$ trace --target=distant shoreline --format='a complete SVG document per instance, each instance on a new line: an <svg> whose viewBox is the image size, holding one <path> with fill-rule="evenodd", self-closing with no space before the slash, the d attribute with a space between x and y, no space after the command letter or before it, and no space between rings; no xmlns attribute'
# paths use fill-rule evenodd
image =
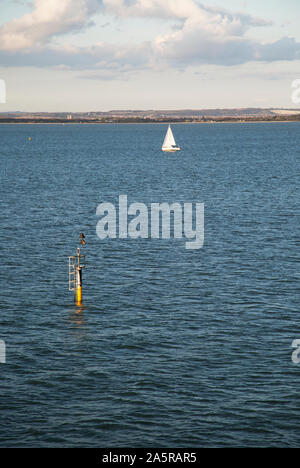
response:
<svg viewBox="0 0 300 468"><path fill-rule="evenodd" d="M255 120L222 120L200 121L174 121L170 120L166 121L125 121L123 120L106 122L80 121L43 121L45 120L20 121L19 119L13 120L5 120L0 119L0 125L69 125L121 125L140 124L147 125L152 124L165 125L169 124L173 125L190 124L196 125L209 124L233 124L266 123L300 123L300 118L298 119L291 119L279 120L275 119Z"/></svg>
<svg viewBox="0 0 300 468"><path fill-rule="evenodd" d="M291 122L300 121L300 109L268 108L234 108L230 109L189 109L167 110L118 110L87 112L0 112L0 124L14 123L15 124L62 124L60 125L79 124L99 125L108 124L158 124L162 125L173 124L191 124L234 123L256 123Z"/></svg>
<svg viewBox="0 0 300 468"><path fill-rule="evenodd" d="M287 109L285 108L249 108L239 108L179 109L175 110L159 109L146 109L142 110L130 109L114 109L107 111L69 112L32 112L24 111L0 112L0 124L14 123L19 124L87 124L91 125L116 124L158 124L162 125L171 124L199 124L204 123L208 124L215 123L257 123L280 122L291 122L300 121L300 108Z"/></svg>

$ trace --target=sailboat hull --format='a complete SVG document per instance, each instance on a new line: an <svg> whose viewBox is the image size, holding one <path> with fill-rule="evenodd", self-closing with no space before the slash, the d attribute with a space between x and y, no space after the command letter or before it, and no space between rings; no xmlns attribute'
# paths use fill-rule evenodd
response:
<svg viewBox="0 0 300 468"><path fill-rule="evenodd" d="M163 152L177 152L181 150L181 148L175 148L171 149L162 149Z"/></svg>

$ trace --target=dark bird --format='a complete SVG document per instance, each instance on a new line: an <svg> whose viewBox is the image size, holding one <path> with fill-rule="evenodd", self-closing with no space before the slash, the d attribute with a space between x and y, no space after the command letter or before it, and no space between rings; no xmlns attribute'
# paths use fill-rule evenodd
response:
<svg viewBox="0 0 300 468"><path fill-rule="evenodd" d="M85 245L86 244L85 239L85 235L82 233L80 233L81 245Z"/></svg>

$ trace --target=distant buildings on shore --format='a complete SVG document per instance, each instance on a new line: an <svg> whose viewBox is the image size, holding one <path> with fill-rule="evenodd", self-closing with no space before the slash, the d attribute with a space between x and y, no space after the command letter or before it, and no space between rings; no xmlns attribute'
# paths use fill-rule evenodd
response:
<svg viewBox="0 0 300 468"><path fill-rule="evenodd" d="M173 123L199 123L222 122L243 122L266 121L300 121L300 109L270 109L250 108L248 109L214 109L192 110L177 110L173 111L163 110L118 110L106 112L66 113L30 113L20 112L0 113L0 123Z"/></svg>

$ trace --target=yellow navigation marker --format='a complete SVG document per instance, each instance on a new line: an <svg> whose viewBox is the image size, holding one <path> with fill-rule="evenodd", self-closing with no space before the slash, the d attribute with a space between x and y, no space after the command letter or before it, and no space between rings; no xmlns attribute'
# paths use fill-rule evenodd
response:
<svg viewBox="0 0 300 468"><path fill-rule="evenodd" d="M81 248L77 248L77 252L76 256L69 256L69 290L74 292L74 296L77 306L82 306L82 270L86 267L85 260L85 255L81 254L80 249Z"/></svg>
<svg viewBox="0 0 300 468"><path fill-rule="evenodd" d="M78 266L77 269L77 276L76 287L77 285L76 292L76 299L77 305L81 305L82 303L82 267Z"/></svg>

